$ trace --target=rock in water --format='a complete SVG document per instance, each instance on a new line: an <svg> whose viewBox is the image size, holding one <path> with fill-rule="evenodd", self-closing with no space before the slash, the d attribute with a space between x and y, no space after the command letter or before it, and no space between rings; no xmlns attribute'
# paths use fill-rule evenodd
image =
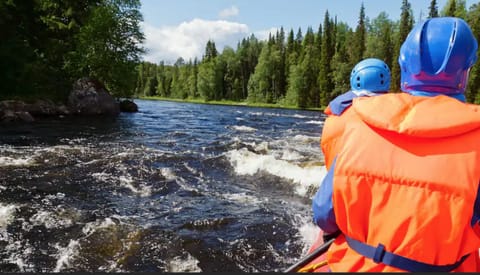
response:
<svg viewBox="0 0 480 275"><path fill-rule="evenodd" d="M85 77L76 81L70 94L68 100L69 107L73 114L88 115L118 115L120 111L119 103L115 99L100 82L91 78Z"/></svg>

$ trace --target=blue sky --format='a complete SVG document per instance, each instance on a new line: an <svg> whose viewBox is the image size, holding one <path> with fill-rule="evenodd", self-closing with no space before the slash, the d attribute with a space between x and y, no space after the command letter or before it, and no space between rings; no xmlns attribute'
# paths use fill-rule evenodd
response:
<svg viewBox="0 0 480 275"><path fill-rule="evenodd" d="M181 57L187 60L202 56L208 39L215 41L218 50L222 51L225 45L236 49L237 42L253 33L258 39L265 39L269 32L273 32L282 26L287 33L291 28L296 32L300 26L303 34L310 25L316 32L319 24L323 23L325 11L329 11L330 16L337 16L337 20L346 23L354 29L358 20L362 0L212 0L141 0L144 21L142 27L146 36L145 46L148 52L144 55L144 60L156 63L163 61L170 64ZM385 11L391 20L398 20L400 15L401 0L363 0L366 16L373 20L380 12ZM420 18L422 13L424 19L428 12L430 0L410 0L416 21ZM437 0L439 11L443 8L448 0ZM478 1L466 0L467 8Z"/></svg>

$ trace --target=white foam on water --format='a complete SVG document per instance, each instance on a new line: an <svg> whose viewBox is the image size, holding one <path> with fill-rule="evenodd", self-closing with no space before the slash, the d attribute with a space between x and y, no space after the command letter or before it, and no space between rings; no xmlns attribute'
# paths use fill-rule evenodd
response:
<svg viewBox="0 0 480 275"><path fill-rule="evenodd" d="M314 136L300 135L296 135L293 137L293 141L297 142L308 143L319 143L320 137L321 136Z"/></svg>
<svg viewBox="0 0 480 275"><path fill-rule="evenodd" d="M292 116L289 117L300 118L308 118L308 116L296 114L295 114Z"/></svg>
<svg viewBox="0 0 480 275"><path fill-rule="evenodd" d="M11 158L13 157L0 157L0 167L15 166L30 166L34 164L35 162L35 160L33 158L29 157Z"/></svg>
<svg viewBox="0 0 480 275"><path fill-rule="evenodd" d="M308 124L323 125L324 123L324 121L316 120L310 120L312 121L307 121L304 123Z"/></svg>
<svg viewBox="0 0 480 275"><path fill-rule="evenodd" d="M82 232L87 236L91 235L93 233L97 230L99 229L112 227L116 226L116 224L112 218L108 217L103 220L97 220L93 222L86 223L82 229ZM114 216L115 220L119 218L119 216Z"/></svg>
<svg viewBox="0 0 480 275"><path fill-rule="evenodd" d="M178 256L172 259L168 264L168 268L167 272L177 273L178 272L202 272L202 268L198 267L199 261L190 254L188 252L186 258L181 256Z"/></svg>
<svg viewBox="0 0 480 275"><path fill-rule="evenodd" d="M263 171L279 177L291 180L295 183L297 183L295 190L298 195L305 196L310 186L318 186L325 176L327 171L324 166L308 166L302 167L284 160L278 159L271 155L260 155L249 151L245 148L238 150L233 150L226 153L226 155L234 169L235 172L240 175L253 175L258 172Z"/></svg>
<svg viewBox="0 0 480 275"><path fill-rule="evenodd" d="M230 127L237 131L244 132L254 132L258 130L252 127L246 126L232 126Z"/></svg>
<svg viewBox="0 0 480 275"><path fill-rule="evenodd" d="M77 256L79 251L80 245L79 241L75 240L70 240L69 244L66 247L62 247L57 244L56 243L55 247L58 251L57 255L57 259L56 266L53 271L56 272L60 272L63 268L67 268L70 267L70 260L76 256Z"/></svg>
<svg viewBox="0 0 480 275"><path fill-rule="evenodd" d="M4 250L9 252L9 257L5 261L9 263L16 264L22 273L23 272L31 272L34 266L25 262L25 259L28 259L30 255L31 255L33 250L32 249L28 244L26 245L20 241L16 241L10 240Z"/></svg>
<svg viewBox="0 0 480 275"><path fill-rule="evenodd" d="M91 176L100 181L108 181L111 177L111 175L107 173L103 172L99 173L92 173Z"/></svg>
<svg viewBox="0 0 480 275"><path fill-rule="evenodd" d="M31 222L31 226L42 225L49 229L54 228L58 228L71 226L73 224L73 220L69 218L60 216L56 213L54 213L46 211L38 211L37 213L32 216L29 220Z"/></svg>
<svg viewBox="0 0 480 275"><path fill-rule="evenodd" d="M306 254L311 246L313 245L318 236L321 231L320 228L313 223L311 217L309 217L308 222L306 219L304 222L300 223L298 230L301 237L302 241L304 244L303 254Z"/></svg>
<svg viewBox="0 0 480 275"><path fill-rule="evenodd" d="M221 194L221 196L230 201L232 201L243 204L257 205L263 202L257 197L252 195L249 195L244 192L242 193L227 193Z"/></svg>
<svg viewBox="0 0 480 275"><path fill-rule="evenodd" d="M16 209L18 208L17 206L13 204L7 205L0 203L0 228L6 228L8 224L9 224L13 221Z"/></svg>
<svg viewBox="0 0 480 275"><path fill-rule="evenodd" d="M133 184L135 181L129 176L121 176L117 178L119 179L120 185L129 189L134 193L143 197L151 196L152 190L151 186L147 186L143 184L139 184L136 188Z"/></svg>
<svg viewBox="0 0 480 275"><path fill-rule="evenodd" d="M171 168L165 167L160 169L161 174L168 180L176 180L178 178L177 176Z"/></svg>
<svg viewBox="0 0 480 275"><path fill-rule="evenodd" d="M125 176L123 175L119 176L115 176L111 174L103 172L99 172L101 173L92 173L91 176L96 179L100 181L112 183L118 182L121 187L124 187L132 191L133 193L143 197L151 196L152 190L151 186L148 186L144 184L138 184L138 186L134 186L135 180L130 176Z"/></svg>
<svg viewBox="0 0 480 275"><path fill-rule="evenodd" d="M282 154L281 159L289 161L298 160L303 158L303 156L299 153L295 151L287 149L288 150L283 151Z"/></svg>

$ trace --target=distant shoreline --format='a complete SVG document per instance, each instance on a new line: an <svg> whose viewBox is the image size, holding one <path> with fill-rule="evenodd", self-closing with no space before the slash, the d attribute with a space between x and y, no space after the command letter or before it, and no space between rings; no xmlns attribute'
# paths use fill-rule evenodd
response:
<svg viewBox="0 0 480 275"><path fill-rule="evenodd" d="M207 101L200 99L178 99L162 97L154 96L149 96L145 97L138 97L138 99L149 100L169 101L176 102L181 102L199 104L223 105L230 106L256 107L267 108L274 108L285 109L300 110L315 111L319 111L323 112L324 108L300 108L292 106L286 106L278 104L254 103L231 101L224 100L220 101Z"/></svg>

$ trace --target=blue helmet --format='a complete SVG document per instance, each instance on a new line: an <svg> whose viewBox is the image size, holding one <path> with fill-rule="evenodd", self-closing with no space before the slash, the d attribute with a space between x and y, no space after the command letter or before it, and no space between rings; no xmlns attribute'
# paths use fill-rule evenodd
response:
<svg viewBox="0 0 480 275"><path fill-rule="evenodd" d="M438 17L429 19L415 26L408 35L401 47L398 61L401 69L401 89L405 92L413 92L417 91L430 92L449 94L458 94L464 92L467 84L469 70L473 66L477 59L476 53L478 48L478 44L470 28L466 22L460 18L446 17Z"/></svg>
<svg viewBox="0 0 480 275"><path fill-rule="evenodd" d="M389 90L390 82L390 70L386 63L379 59L373 58L368 58L359 62L353 69L351 73L350 82L351 87L352 91L366 90L372 92L386 92Z"/></svg>

